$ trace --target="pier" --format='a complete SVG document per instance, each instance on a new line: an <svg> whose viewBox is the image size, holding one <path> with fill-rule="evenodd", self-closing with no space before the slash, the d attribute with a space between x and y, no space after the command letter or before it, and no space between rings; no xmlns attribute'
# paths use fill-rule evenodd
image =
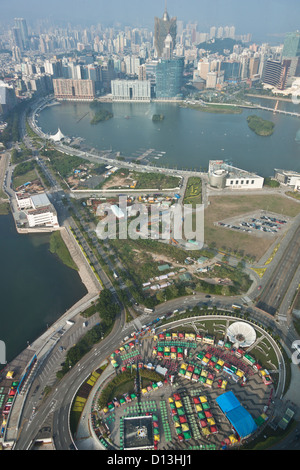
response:
<svg viewBox="0 0 300 470"><path fill-rule="evenodd" d="M267 111L273 112L274 114L277 113L281 114L290 115L296 117L300 117L300 113L293 112L289 111L281 110L275 108L271 108L258 105L256 105L255 108L256 108Z"/></svg>

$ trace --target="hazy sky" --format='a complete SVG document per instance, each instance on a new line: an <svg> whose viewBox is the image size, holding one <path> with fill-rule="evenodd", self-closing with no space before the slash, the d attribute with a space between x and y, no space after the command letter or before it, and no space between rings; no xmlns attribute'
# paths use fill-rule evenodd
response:
<svg viewBox="0 0 300 470"><path fill-rule="evenodd" d="M237 34L252 33L254 38L272 39L274 34L282 34L300 29L300 0L167 0L167 8L170 16L176 16L178 20L189 21L197 21L199 31L207 32L212 25L235 25ZM0 0L2 22L13 22L13 18L17 16L24 17L30 25L31 20L41 19L58 20L75 23L85 22L92 24L102 23L106 25L118 22L132 26L154 28L154 16L161 17L164 10L165 0L8 0Z"/></svg>

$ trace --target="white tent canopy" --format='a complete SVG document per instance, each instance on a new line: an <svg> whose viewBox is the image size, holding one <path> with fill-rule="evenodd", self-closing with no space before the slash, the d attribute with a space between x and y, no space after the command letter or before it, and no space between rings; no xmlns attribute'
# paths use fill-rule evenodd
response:
<svg viewBox="0 0 300 470"><path fill-rule="evenodd" d="M58 132L54 135L50 136L51 139L57 142L65 138L65 137L62 133L60 129L58 127Z"/></svg>
<svg viewBox="0 0 300 470"><path fill-rule="evenodd" d="M254 328L250 324L240 321L232 323L229 327L227 331L227 335L229 339L234 345L236 347L248 347L254 343L256 339L256 333Z"/></svg>

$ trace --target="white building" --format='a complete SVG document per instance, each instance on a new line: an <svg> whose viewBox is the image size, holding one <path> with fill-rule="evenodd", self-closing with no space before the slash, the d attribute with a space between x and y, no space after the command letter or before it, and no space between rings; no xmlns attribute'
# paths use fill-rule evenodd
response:
<svg viewBox="0 0 300 470"><path fill-rule="evenodd" d="M59 227L56 210L50 201L45 193L31 195L27 193L16 193L16 199L19 209L24 209L26 213L27 218L29 227L44 226L57 228Z"/></svg>
<svg viewBox="0 0 300 470"><path fill-rule="evenodd" d="M59 226L56 213L54 208L51 204L50 206L42 207L41 207L37 209L28 210L26 216L27 214L27 218L29 226L30 227L34 227L44 225L42 226L51 227L56 227L58 228Z"/></svg>
<svg viewBox="0 0 300 470"><path fill-rule="evenodd" d="M249 172L232 166L228 164L221 160L211 160L209 163L209 167L208 174L210 186L215 188L220 189L228 188L233 190L238 189L248 190L255 189L262 189L264 182L264 178L254 173Z"/></svg>
<svg viewBox="0 0 300 470"><path fill-rule="evenodd" d="M28 193L16 193L16 201L19 209L25 209L32 208L32 204L31 197Z"/></svg>
<svg viewBox="0 0 300 470"><path fill-rule="evenodd" d="M113 101L143 101L150 102L151 94L151 88L149 80L111 80L111 88Z"/></svg>
<svg viewBox="0 0 300 470"><path fill-rule="evenodd" d="M275 179L282 184L289 186L295 189L296 190L300 190L300 173L293 171L289 170L285 170L275 169Z"/></svg>

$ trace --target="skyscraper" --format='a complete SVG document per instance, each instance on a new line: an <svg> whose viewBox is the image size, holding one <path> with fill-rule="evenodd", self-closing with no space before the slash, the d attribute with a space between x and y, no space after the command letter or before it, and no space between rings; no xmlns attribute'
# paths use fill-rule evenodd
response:
<svg viewBox="0 0 300 470"><path fill-rule="evenodd" d="M182 57L171 59L172 60L164 59L160 59L157 65L156 70L156 98L163 99L177 98L181 96L181 89L183 82L183 78L184 58Z"/></svg>
<svg viewBox="0 0 300 470"><path fill-rule="evenodd" d="M16 27L19 31L20 36L22 43L22 49L27 49L29 45L29 38L27 24L25 19L23 18L15 18L15 29ZM16 44L17 46L19 45L17 44Z"/></svg>
<svg viewBox="0 0 300 470"><path fill-rule="evenodd" d="M173 47L176 43L177 25L177 17L170 18L167 11L166 4L165 6L165 10L162 18L155 17L154 40L154 45L157 57L159 58L163 56L164 49L166 37L170 34L173 42Z"/></svg>
<svg viewBox="0 0 300 470"><path fill-rule="evenodd" d="M291 33L288 33L285 38L282 56L284 58L290 58L299 57L300 55L300 33L299 31Z"/></svg>

